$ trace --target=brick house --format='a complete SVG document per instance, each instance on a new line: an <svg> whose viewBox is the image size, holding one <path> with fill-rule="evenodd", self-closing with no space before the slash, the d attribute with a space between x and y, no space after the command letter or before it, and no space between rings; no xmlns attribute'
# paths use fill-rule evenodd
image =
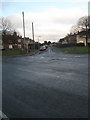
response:
<svg viewBox="0 0 90 120"><path fill-rule="evenodd" d="M64 41L68 43L69 44L75 44L77 40L76 39L76 34L71 34L67 35L64 39Z"/></svg>
<svg viewBox="0 0 90 120"><path fill-rule="evenodd" d="M84 43L85 47L86 45L86 31L81 31L76 34L69 34L65 37L64 38L59 40L60 43L63 44L74 44L78 43L76 44L80 43ZM89 45L90 41L90 30L89 28L87 35L87 42Z"/></svg>
<svg viewBox="0 0 90 120"><path fill-rule="evenodd" d="M23 41L21 36L18 36L16 32L8 31L4 32L2 32L2 43L3 49L7 49L20 48L22 47Z"/></svg>

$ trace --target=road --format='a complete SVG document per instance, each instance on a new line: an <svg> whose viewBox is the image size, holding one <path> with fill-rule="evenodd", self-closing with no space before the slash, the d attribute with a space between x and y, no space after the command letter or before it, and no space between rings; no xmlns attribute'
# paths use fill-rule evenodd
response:
<svg viewBox="0 0 90 120"><path fill-rule="evenodd" d="M3 95L2 93L3 109L3 113L7 115L10 118L87 118L88 116L88 55L84 55L70 54L63 53L59 50L55 48L51 49L50 46L45 52L37 53L36 55L32 56L17 57L7 58L3 58L2 87Z"/></svg>

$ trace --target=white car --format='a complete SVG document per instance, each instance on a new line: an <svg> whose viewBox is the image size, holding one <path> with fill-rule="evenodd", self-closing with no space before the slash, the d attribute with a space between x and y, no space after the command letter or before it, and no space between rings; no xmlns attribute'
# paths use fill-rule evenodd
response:
<svg viewBox="0 0 90 120"><path fill-rule="evenodd" d="M46 46L41 46L40 51L42 51L46 50Z"/></svg>

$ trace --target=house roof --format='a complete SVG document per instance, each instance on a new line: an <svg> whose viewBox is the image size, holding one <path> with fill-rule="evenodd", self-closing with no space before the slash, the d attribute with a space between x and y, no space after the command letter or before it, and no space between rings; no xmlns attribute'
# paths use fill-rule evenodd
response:
<svg viewBox="0 0 90 120"><path fill-rule="evenodd" d="M86 35L86 31L82 31L77 33L79 34L77 35L84 36ZM87 34L90 38L90 28L87 33Z"/></svg>

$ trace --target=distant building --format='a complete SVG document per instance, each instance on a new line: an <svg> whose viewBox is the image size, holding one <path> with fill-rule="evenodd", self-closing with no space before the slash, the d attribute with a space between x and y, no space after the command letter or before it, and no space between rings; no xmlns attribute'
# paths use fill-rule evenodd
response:
<svg viewBox="0 0 90 120"><path fill-rule="evenodd" d="M51 44L52 46L56 46L56 42L52 42Z"/></svg>
<svg viewBox="0 0 90 120"><path fill-rule="evenodd" d="M59 43L62 44L74 44L78 43L76 44L80 43L84 43L85 47L86 45L86 31L82 31L80 32L76 33L78 34L69 34L65 37L59 40ZM90 30L89 28L87 35L87 43L90 43Z"/></svg>
<svg viewBox="0 0 90 120"><path fill-rule="evenodd" d="M65 38L61 38L59 41L60 44L64 44L62 43L65 42Z"/></svg>
<svg viewBox="0 0 90 120"><path fill-rule="evenodd" d="M75 44L76 42L76 34L71 34L67 35L64 39L65 42L69 44Z"/></svg>
<svg viewBox="0 0 90 120"><path fill-rule="evenodd" d="M2 45L4 49L8 49L19 48L24 48L22 49L26 48L27 50L29 45L34 43L35 42L31 39L28 38L30 37L25 37L25 41L23 37L22 39L22 36L17 35L17 33L13 31L6 31L2 33Z"/></svg>
<svg viewBox="0 0 90 120"><path fill-rule="evenodd" d="M75 44L76 42L76 34L68 34L67 36L59 40L59 43L64 44Z"/></svg>

